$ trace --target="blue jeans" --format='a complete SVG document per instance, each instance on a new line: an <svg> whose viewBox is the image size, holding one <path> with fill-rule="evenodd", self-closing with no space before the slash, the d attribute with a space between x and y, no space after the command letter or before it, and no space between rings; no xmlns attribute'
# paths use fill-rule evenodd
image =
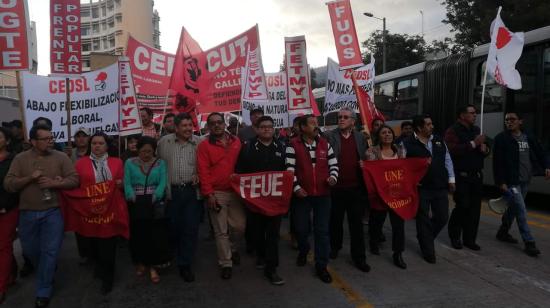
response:
<svg viewBox="0 0 550 308"><path fill-rule="evenodd" d="M508 231L513 223L514 219L516 219L522 240L525 242L534 241L529 228L526 217L526 207L524 199L527 193L528 183L520 183L519 185L513 186L509 186L508 190L511 194L509 201L509 205L502 217L502 224L504 228Z"/></svg>
<svg viewBox="0 0 550 308"><path fill-rule="evenodd" d="M19 224L19 235L24 255L28 257L37 269L36 276L36 297L44 297L49 298L52 292L57 260L63 239L64 233L64 223L60 208L52 208L44 211L30 211L28 210L20 211Z"/></svg>
<svg viewBox="0 0 550 308"><path fill-rule="evenodd" d="M315 250L315 262L317 267L323 268L327 266L330 249L329 230L331 207L331 200L330 196L310 196L303 198L295 198L296 202L293 209L293 218L300 255L306 255L310 249L308 238L311 227L311 223L310 218L312 210L313 212L313 226Z"/></svg>
<svg viewBox="0 0 550 308"><path fill-rule="evenodd" d="M172 198L167 209L167 213L171 223L172 240L175 247L177 264L181 267L186 266L191 266L197 246L198 238L198 231L200 223L202 211L202 207L198 200L195 188L189 185L184 187L176 186L171 187Z"/></svg>

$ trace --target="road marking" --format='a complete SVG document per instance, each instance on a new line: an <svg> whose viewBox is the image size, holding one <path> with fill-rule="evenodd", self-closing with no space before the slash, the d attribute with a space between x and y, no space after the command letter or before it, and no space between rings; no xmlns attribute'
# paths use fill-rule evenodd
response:
<svg viewBox="0 0 550 308"><path fill-rule="evenodd" d="M330 285L334 288L342 292L346 300L358 308L372 308L375 306L372 304L358 292L354 290L350 284L342 278L342 277L337 271L330 267L326 267L333 279L332 283ZM310 252L307 257L308 264L314 265L314 259L313 254L314 253ZM282 234L281 238L287 241L291 240L290 234Z"/></svg>

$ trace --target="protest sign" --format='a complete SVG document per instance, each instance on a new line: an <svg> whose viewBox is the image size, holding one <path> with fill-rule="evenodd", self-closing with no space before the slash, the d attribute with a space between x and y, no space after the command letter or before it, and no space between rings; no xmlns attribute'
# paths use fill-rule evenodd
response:
<svg viewBox="0 0 550 308"><path fill-rule="evenodd" d="M52 74L81 74L81 33L80 10L80 0L50 0L50 64Z"/></svg>
<svg viewBox="0 0 550 308"><path fill-rule="evenodd" d="M331 20L333 33L334 37L339 61L342 68L349 68L361 66L363 65L361 54L352 12L351 5L349 0L339 0L327 3Z"/></svg>
<svg viewBox="0 0 550 308"><path fill-rule="evenodd" d="M242 115L244 123L251 126L250 117L250 112L254 109L259 108L264 111L264 115L272 117L274 120L274 127L277 128L289 127L289 118L287 108L287 97L286 74L285 72L280 72L276 73L269 73L265 74L267 86L269 101L263 104L261 104L254 102L243 100L242 109Z"/></svg>
<svg viewBox="0 0 550 308"><path fill-rule="evenodd" d="M142 134L142 127L138 104L135 93L134 84L131 72L131 65L129 60L126 56L119 59L119 76L120 110L120 136L126 136L134 134Z"/></svg>
<svg viewBox="0 0 550 308"><path fill-rule="evenodd" d="M296 37L285 37L285 64L287 76L288 112L293 114L300 113L309 113L314 102L312 99L309 75L309 67L307 62L306 43L304 36L298 36Z"/></svg>
<svg viewBox="0 0 550 308"><path fill-rule="evenodd" d="M103 69L75 76L69 78L69 89L71 100L71 117L70 122L73 127L82 127L90 129L92 133L96 131L103 131L110 135L117 135L119 128L119 79L118 62ZM22 101L25 121L27 129L31 129L33 120L39 117L49 118L53 122L52 133L57 142L64 142L68 141L67 130L67 121L66 82L65 77L49 77L36 75L26 72L22 72L23 97Z"/></svg>
<svg viewBox="0 0 550 308"><path fill-rule="evenodd" d="M7 70L28 70L31 68L30 45L29 20L28 9L26 0L12 0L8 1L0 1L0 71Z"/></svg>

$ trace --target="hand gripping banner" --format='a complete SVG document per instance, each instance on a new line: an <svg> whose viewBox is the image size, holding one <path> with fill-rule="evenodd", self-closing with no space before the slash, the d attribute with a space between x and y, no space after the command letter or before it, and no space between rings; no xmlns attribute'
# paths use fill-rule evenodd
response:
<svg viewBox="0 0 550 308"><path fill-rule="evenodd" d="M426 158L408 158L406 159L365 161L362 169L364 181L367 188L372 207L377 208L389 208L405 220L409 220L415 217L417 212L419 201L417 185L427 171L428 161Z"/></svg>
<svg viewBox="0 0 550 308"><path fill-rule="evenodd" d="M263 172L247 174L235 174L231 179L231 185L234 191L244 200L246 205L251 211L267 216L275 216L284 214L288 211L292 194L293 178L293 173L288 171L271 171L267 172Z"/></svg>

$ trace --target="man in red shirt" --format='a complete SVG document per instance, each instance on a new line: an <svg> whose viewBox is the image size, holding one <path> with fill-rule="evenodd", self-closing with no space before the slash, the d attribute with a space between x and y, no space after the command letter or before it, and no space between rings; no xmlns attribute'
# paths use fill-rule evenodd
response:
<svg viewBox="0 0 550 308"><path fill-rule="evenodd" d="M240 236L244 233L246 220L244 208L238 195L232 191L230 180L231 175L235 173L235 167L241 147L240 140L227 132L223 115L216 112L210 114L207 119L207 123L210 133L209 137L199 144L197 150L197 168L202 193L205 197L216 239L218 262L221 268L221 278L230 279L232 275L232 263L239 263L240 258L235 246L238 241L234 238ZM229 237L230 233L233 238L233 243Z"/></svg>

